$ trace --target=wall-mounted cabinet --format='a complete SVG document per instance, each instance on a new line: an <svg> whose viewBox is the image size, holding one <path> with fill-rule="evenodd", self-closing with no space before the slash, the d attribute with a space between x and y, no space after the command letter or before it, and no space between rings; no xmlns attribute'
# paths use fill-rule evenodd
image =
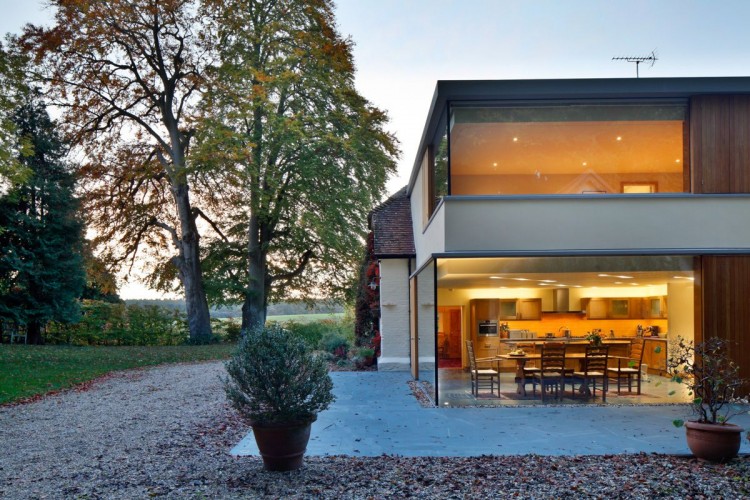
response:
<svg viewBox="0 0 750 500"><path fill-rule="evenodd" d="M532 299L519 299L517 302L517 319L522 320L540 320L541 318L542 302L540 298L534 298Z"/></svg>
<svg viewBox="0 0 750 500"><path fill-rule="evenodd" d="M589 299L582 299L582 304L586 309L587 319L639 319L643 318L643 306L641 298L591 298Z"/></svg>
<svg viewBox="0 0 750 500"><path fill-rule="evenodd" d="M479 322L490 321L527 320L541 320L542 302L541 298L520 299L512 298L510 299L474 299L470 301L470 307L473 329Z"/></svg>
<svg viewBox="0 0 750 500"><path fill-rule="evenodd" d="M642 305L643 317L649 319L662 319L667 317L667 296L657 296L655 297L647 297L643 299Z"/></svg>
<svg viewBox="0 0 750 500"><path fill-rule="evenodd" d="M517 303L517 299L499 299L499 313L498 320L513 320L517 319L518 312Z"/></svg>
<svg viewBox="0 0 750 500"><path fill-rule="evenodd" d="M584 306L586 310L586 315L587 319L608 319L609 300L604 298L582 299L582 306Z"/></svg>
<svg viewBox="0 0 750 500"><path fill-rule="evenodd" d="M470 306L472 321L473 324L486 321L497 321L499 314L499 299L475 299L470 301Z"/></svg>

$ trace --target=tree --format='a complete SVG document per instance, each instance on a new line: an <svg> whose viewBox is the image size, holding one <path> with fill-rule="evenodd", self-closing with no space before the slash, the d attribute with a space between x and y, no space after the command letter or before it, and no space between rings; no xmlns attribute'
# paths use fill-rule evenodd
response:
<svg viewBox="0 0 750 500"><path fill-rule="evenodd" d="M43 106L35 99L19 109L14 118L18 142L28 142L34 153L21 155L20 161L32 173L24 183L16 185L0 201L0 227L4 228L0 238L0 317L26 326L28 343L42 343L41 327L51 320L66 323L76 321L80 315L78 300L84 285L83 261L81 252L83 225L78 216L79 205L73 194L74 178L62 161L65 152L61 141Z"/></svg>
<svg viewBox="0 0 750 500"><path fill-rule="evenodd" d="M178 278L184 289L191 340L198 342L206 341L211 335L208 306L204 289L200 259L200 238L196 220L207 215L193 203L198 199L210 206L215 178L190 166L190 147L194 132L192 119L203 83L204 54L197 34L200 29L194 0L53 0L51 4L57 8L55 26L49 29L28 26L21 41L22 47L33 52L48 98L64 112L63 120L67 137L84 159L80 173L85 183L85 206L89 224L99 233L94 242L104 247L104 254L113 266L143 255L154 265L149 268L151 283L163 289L170 287Z"/></svg>
<svg viewBox="0 0 750 500"><path fill-rule="evenodd" d="M84 239L82 253L86 279L86 283L81 296L82 299L95 300L113 303L117 303L121 301L118 292L117 282L115 277L107 267L105 262L94 254L94 250L90 241Z"/></svg>
<svg viewBox="0 0 750 500"><path fill-rule="evenodd" d="M264 323L268 301L338 294L351 282L361 248L367 212L382 197L388 175L395 170L394 161L399 154L395 138L383 129L388 117L358 94L354 86L354 69L350 43L336 32L331 0L206 0L205 14L212 22L211 38L215 40L220 64L211 75L204 99L204 119L198 133L201 161L217 165L227 177L224 187L232 190L233 205L226 206L222 215L223 238L211 242L205 261L209 292L219 301L243 303L243 330Z"/></svg>
<svg viewBox="0 0 750 500"><path fill-rule="evenodd" d="M27 90L24 79L24 58L6 50L0 43L0 196L6 193L13 185L24 181L29 172L22 163L18 161L20 154L29 152L29 147L26 141L18 142L13 115L22 102Z"/></svg>

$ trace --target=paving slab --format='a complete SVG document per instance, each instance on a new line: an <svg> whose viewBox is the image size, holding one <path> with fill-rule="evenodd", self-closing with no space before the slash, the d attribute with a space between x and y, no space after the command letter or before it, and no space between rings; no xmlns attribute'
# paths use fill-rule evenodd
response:
<svg viewBox="0 0 750 500"><path fill-rule="evenodd" d="M556 406L469 408L423 408L412 394L408 382L411 378L407 372L332 372L337 401L314 422L307 450L307 456L345 455L356 456L379 456L384 454L406 456L453 456L458 457L488 455L591 455L640 453L689 454L684 435L685 429L672 426L673 419L685 419L690 417L689 405L594 406ZM234 456L259 455L254 436L250 433L230 451ZM750 429L750 416L746 413L731 420L746 429ZM743 437L741 453L750 453L750 443Z"/></svg>

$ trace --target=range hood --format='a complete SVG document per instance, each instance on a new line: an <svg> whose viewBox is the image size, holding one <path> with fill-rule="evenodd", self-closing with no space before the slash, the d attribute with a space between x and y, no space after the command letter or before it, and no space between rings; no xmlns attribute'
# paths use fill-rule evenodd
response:
<svg viewBox="0 0 750 500"><path fill-rule="evenodd" d="M550 311L543 311L546 313L580 313L580 310L572 310L570 307L570 296L569 289L565 288L557 288L552 290L552 299L553 309Z"/></svg>

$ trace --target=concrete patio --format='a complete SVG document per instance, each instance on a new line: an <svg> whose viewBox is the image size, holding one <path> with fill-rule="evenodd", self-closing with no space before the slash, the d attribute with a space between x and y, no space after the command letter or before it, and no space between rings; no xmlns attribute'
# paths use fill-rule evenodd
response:
<svg viewBox="0 0 750 500"><path fill-rule="evenodd" d="M311 438L307 450L309 456L343 455L360 456L378 456L383 454L407 456L462 456L530 454L549 455L589 455L635 453L689 454L682 428L675 428L671 420L691 418L689 405L558 405L519 407L459 408L424 408L417 402L407 382L412 378L405 372L333 372L332 376L337 400L327 411L321 413L313 425ZM234 455L257 455L258 451L251 432L230 451ZM746 412L731 421L750 430L750 415ZM750 444L744 435L740 453L750 453Z"/></svg>

